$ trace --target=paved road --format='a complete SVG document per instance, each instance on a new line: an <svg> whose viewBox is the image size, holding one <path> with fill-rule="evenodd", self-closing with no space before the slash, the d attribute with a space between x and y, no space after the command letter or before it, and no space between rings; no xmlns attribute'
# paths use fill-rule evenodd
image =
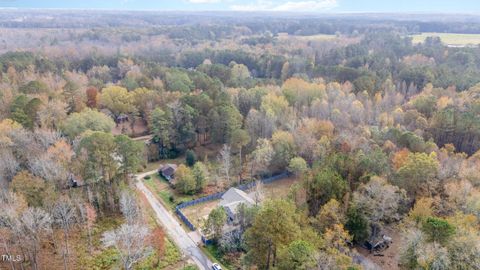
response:
<svg viewBox="0 0 480 270"><path fill-rule="evenodd" d="M206 270L211 269L212 263L199 247L195 243L174 217L155 197L145 186L142 181L143 177L154 173L157 171L152 171L146 173L140 174L136 176L137 180L137 188L144 193L153 210L155 211L157 218L166 230L168 234L187 257L193 260L198 267L202 270Z"/></svg>

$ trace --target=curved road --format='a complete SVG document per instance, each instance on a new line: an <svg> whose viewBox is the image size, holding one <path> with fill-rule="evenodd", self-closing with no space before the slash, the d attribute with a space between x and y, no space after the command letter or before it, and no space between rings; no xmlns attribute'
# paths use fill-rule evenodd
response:
<svg viewBox="0 0 480 270"><path fill-rule="evenodd" d="M189 237L187 233L170 212L163 206L143 183L142 180L145 176L153 174L157 171L152 171L142 174L136 175L137 182L136 185L139 190L145 195L149 203L156 214L157 218L171 238L186 256L192 259L201 270L206 270L211 269L212 263L209 259L190 237Z"/></svg>

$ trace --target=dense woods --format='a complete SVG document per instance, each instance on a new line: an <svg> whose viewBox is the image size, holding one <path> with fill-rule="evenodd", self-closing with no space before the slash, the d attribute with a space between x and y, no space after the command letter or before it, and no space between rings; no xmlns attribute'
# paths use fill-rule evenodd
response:
<svg viewBox="0 0 480 270"><path fill-rule="evenodd" d="M295 182L281 197L262 199L262 183L256 184L254 208L238 207L239 230L228 234L221 231L227 220L223 207L212 210L204 226L221 258L234 269L360 269L366 266L357 257L366 244L384 240L394 230L398 235L398 255L393 264L403 269L480 269L480 176L480 47L449 47L434 37L415 45L409 35L420 32L479 33L480 22L465 24L458 18L448 18L452 22L441 22L432 16L430 23L410 18L323 18L269 17L264 19L229 16L218 18L198 14L189 19L145 13L106 14L99 20L96 12L51 14L53 20L41 20L42 11L23 22L12 20L22 12L0 12L2 32L0 63L0 248L4 254L21 254L24 260L4 267L14 269L47 269L51 256L57 269L180 269L178 262L164 264L175 250L164 251L172 244L151 218L143 197L136 192L134 175L166 160L182 160L175 173L175 195L199 197L289 170ZM168 203L182 202L172 195ZM213 153L198 150L205 148L214 149Z"/></svg>

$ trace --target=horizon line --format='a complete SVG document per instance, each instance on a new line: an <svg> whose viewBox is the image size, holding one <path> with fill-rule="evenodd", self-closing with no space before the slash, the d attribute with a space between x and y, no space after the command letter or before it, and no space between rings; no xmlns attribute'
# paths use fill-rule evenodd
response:
<svg viewBox="0 0 480 270"><path fill-rule="evenodd" d="M278 14L301 15L299 14L308 15L367 15L371 14L380 15L450 15L480 15L480 12L440 12L418 11L399 12L387 11L313 11L310 12L306 11L286 11L264 10L255 11L243 10L228 10L224 9L220 10L192 10L160 9L129 9L117 8L119 9L111 8L47 8L25 7L0 7L0 11L9 10L24 11L107 11L140 12L167 12L176 13L174 12L183 13L251 13L262 14Z"/></svg>

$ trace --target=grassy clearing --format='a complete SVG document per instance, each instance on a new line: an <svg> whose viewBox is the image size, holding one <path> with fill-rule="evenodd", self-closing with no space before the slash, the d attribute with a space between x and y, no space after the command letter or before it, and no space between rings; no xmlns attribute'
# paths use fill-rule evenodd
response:
<svg viewBox="0 0 480 270"><path fill-rule="evenodd" d="M480 44L480 34L467 34L445 33L438 33L431 32L427 33L422 33L418 35L412 35L413 40L411 41L414 43L420 43L424 42L427 37L431 37L433 36L440 37L440 38L444 44L456 46L476 45Z"/></svg>

